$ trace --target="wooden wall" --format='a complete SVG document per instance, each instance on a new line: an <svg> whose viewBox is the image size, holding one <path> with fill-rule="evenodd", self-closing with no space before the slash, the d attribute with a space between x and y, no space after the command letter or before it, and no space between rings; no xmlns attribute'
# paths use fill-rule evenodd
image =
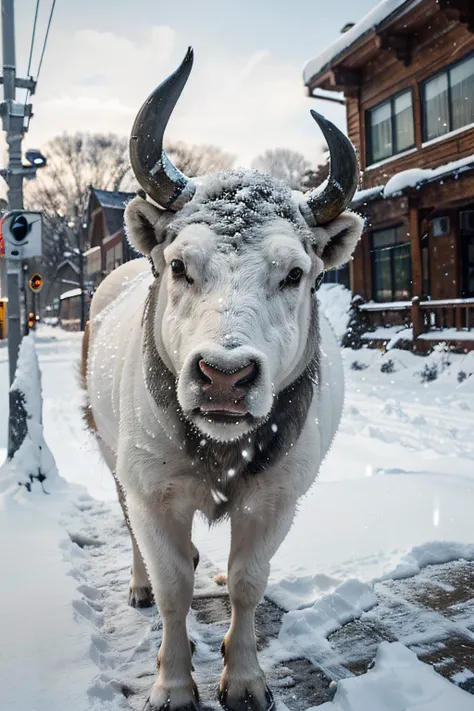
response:
<svg viewBox="0 0 474 711"><path fill-rule="evenodd" d="M408 67L396 57L393 51L378 51L375 57L362 67L362 79L359 98L347 98L347 116L349 136L359 151L362 169L364 170L363 187L367 188L386 183L393 174L415 167L435 167L474 154L474 128L440 140L423 148L422 139L421 83L447 66L459 61L474 51L474 34L469 32L466 26L446 19L442 13L438 13L431 19L429 26L421 28L413 38L414 46L411 63ZM394 157L378 167L366 169L366 149L365 120L367 111L395 94L409 88L413 91L416 151L400 158Z"/></svg>

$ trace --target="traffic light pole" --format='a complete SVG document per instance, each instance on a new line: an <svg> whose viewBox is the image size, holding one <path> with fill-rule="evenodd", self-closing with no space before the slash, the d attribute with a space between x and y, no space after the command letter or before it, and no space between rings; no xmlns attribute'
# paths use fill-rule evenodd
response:
<svg viewBox="0 0 474 711"><path fill-rule="evenodd" d="M3 126L6 132L9 158L7 171L8 195L9 209L23 209L23 188L22 145L24 118L24 104L16 101L16 68L14 22L14 0L2 0L3 77L4 99L2 106ZM8 316L8 343L10 384L14 381L19 347L21 340L21 311L20 304L21 262L16 262L9 260L7 264Z"/></svg>

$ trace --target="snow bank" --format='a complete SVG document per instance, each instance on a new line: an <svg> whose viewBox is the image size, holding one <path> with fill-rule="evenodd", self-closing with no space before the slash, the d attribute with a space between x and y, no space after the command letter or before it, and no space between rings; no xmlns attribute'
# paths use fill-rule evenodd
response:
<svg viewBox="0 0 474 711"><path fill-rule="evenodd" d="M339 681L334 701L318 706L318 711L446 711L451 708L460 711L474 711L474 698L439 675L428 665L419 661L415 654L400 643L382 642L378 648L374 667L362 676L350 678Z"/></svg>
<svg viewBox="0 0 474 711"><path fill-rule="evenodd" d="M0 669L1 711L65 711L84 711L89 708L87 690L98 669L91 657L91 629L82 612L77 576L73 566L62 558L69 558L68 547L76 549L71 555L82 555L82 550L67 540L67 533L59 521L61 511L65 504L64 496L42 497L41 502L23 489L14 500L9 499L2 510L0 498L0 566L4 583L1 590L0 623L1 636Z"/></svg>
<svg viewBox="0 0 474 711"><path fill-rule="evenodd" d="M340 35L336 41L334 42L315 58L306 63L303 70L303 77L305 84L309 83L312 77L320 73L329 63L350 46L355 43L365 34L376 28L379 24L404 5L407 4L407 9L416 5L422 0L412 0L412 2L405 0L383 0L348 31Z"/></svg>
<svg viewBox="0 0 474 711"><path fill-rule="evenodd" d="M392 572L379 579L400 579L413 576L429 565L442 564L462 559L471 561L474 560L474 544L463 544L455 542L441 541L432 541L420 546L413 548L400 562Z"/></svg>
<svg viewBox="0 0 474 711"><path fill-rule="evenodd" d="M41 375L36 351L34 334L31 333L22 340L19 351L17 368L14 381L10 389L10 397L17 414L14 433L15 443L13 458L0 468L0 493L15 493L20 483L30 490L38 481L43 487L43 482L47 480L49 487L60 482L54 458L44 439L42 420L42 402Z"/></svg>
<svg viewBox="0 0 474 711"><path fill-rule="evenodd" d="M322 284L318 292L318 299L322 312L329 321L339 341L343 338L342 337L347 329L352 292L340 284Z"/></svg>

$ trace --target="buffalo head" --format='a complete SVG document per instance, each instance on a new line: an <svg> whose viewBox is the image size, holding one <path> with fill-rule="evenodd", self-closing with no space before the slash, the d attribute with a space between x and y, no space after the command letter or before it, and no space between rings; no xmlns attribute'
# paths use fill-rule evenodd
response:
<svg viewBox="0 0 474 711"><path fill-rule="evenodd" d="M352 144L336 127L317 114L311 112L325 135L331 154L331 175L323 186L305 194L293 192L281 182L257 172L240 169L189 180L171 164L162 147L164 129L192 68L191 49L177 71L155 90L140 109L132 131L130 149L133 171L147 196L135 198L126 208L125 219L130 242L142 253L150 258L156 279L153 291L155 301L153 335L158 354L176 378L178 403L185 417L207 436L222 441L238 439L270 418L276 395L292 385L319 356L318 309L314 293L325 270L344 264L350 257L362 231L362 218L345 210L358 184L358 163Z"/></svg>

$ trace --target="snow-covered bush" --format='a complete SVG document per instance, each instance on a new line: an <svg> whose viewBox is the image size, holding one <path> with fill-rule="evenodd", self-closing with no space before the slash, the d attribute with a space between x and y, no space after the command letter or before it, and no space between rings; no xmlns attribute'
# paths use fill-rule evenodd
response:
<svg viewBox="0 0 474 711"><path fill-rule="evenodd" d="M355 371L361 371L367 369L370 365L359 362L361 361L356 360L351 363L351 369Z"/></svg>
<svg viewBox="0 0 474 711"><path fill-rule="evenodd" d="M341 339L341 346L358 350L368 343L362 339L362 335L369 331L373 331L374 327L370 325L366 312L360 310L360 305L365 302L361 296L357 295L352 298L349 314L349 319L347 328Z"/></svg>
<svg viewBox="0 0 474 711"><path fill-rule="evenodd" d="M436 363L431 364L426 364L421 372L421 382L424 383L431 382L437 379L438 375L438 367Z"/></svg>
<svg viewBox="0 0 474 711"><path fill-rule="evenodd" d="M393 360L389 358L389 360L382 363L380 370L383 373L390 374L395 372L395 364Z"/></svg>

